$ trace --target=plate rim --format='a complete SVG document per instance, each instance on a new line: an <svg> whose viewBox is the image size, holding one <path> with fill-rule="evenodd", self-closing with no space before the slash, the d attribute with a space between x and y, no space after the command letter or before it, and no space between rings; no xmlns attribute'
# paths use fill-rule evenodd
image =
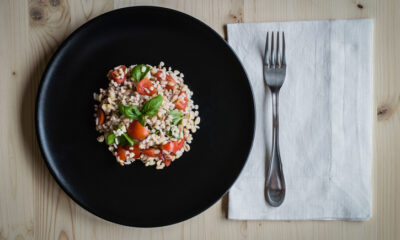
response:
<svg viewBox="0 0 400 240"><path fill-rule="evenodd" d="M211 27L202 21L188 14L174 9L155 6L131 6L112 10L99 15L84 23L76 29L66 38L62 42L57 48L50 58L42 75L36 94L34 115L36 137L39 147L41 155L47 167L53 178L61 189L79 206L97 217L112 223L125 226L145 228L152 228L168 226L183 222L192 218L207 210L220 200L224 195L228 193L231 188L241 175L247 163L249 155L254 144L256 120L256 108L254 100L254 92L246 71L239 57L226 40ZM49 160L48 151L45 146L46 140L41 132L45 132L45 128L40 126L40 103L42 103L43 91L44 85L50 81L50 73L60 53L72 39L86 28L93 24L100 19L117 13L123 11L130 11L133 9L156 9L169 12L172 14L177 14L188 18L192 21L208 30L220 40L224 43L224 44L233 54L242 68L251 94L251 109L253 121L251 123L251 142L244 161L240 170L233 182L229 186L226 191L219 195L215 201L210 202L207 206L183 217L179 217L172 221L166 224L153 224L145 225L129 223L110 216L104 216L99 214L93 209L79 200L68 190L67 183L61 181L55 168L53 168Z"/></svg>

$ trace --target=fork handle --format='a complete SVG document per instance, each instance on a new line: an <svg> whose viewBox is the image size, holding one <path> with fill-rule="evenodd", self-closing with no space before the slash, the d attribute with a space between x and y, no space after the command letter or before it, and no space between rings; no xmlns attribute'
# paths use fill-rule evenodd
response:
<svg viewBox="0 0 400 240"><path fill-rule="evenodd" d="M286 190L285 181L282 169L282 165L280 156L279 143L279 114L278 109L279 93L279 89L274 89L270 92L272 93L273 121L273 136L271 156L270 155L269 161L266 181L265 190L265 196L267 201L271 206L276 207L280 206L285 198L285 194Z"/></svg>

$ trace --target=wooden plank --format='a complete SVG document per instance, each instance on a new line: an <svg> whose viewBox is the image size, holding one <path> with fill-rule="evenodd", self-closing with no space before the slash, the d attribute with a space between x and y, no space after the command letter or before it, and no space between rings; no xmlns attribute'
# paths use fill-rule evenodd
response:
<svg viewBox="0 0 400 240"><path fill-rule="evenodd" d="M33 119L29 117L33 112L32 104L25 105L27 99L31 97L34 90L30 88L26 89L25 83L28 76L26 66L28 65L27 46L27 15L14 14L27 9L26 2L18 1L1 1L0 6L0 29L2 33L0 50L1 60L0 66L2 75L0 83L1 105L2 114L0 116L0 133L2 137L0 151L0 187L1 191L0 200L0 239L19 239L24 238L29 239L33 237L33 172L31 171L33 164L30 158L34 144L34 132L30 129L25 128L25 126L34 124L28 121Z"/></svg>
<svg viewBox="0 0 400 240"><path fill-rule="evenodd" d="M399 163L400 155L400 71L399 67L400 62L398 57L400 53L400 48L398 45L400 38L400 31L399 27L400 19L398 12L400 8L400 1L377 1L376 11L375 32L375 98L375 102L377 109L377 123L375 129L375 164L374 166L375 182L376 220L377 237L380 239L400 239L399 223L400 211L399 205L400 197L400 167Z"/></svg>

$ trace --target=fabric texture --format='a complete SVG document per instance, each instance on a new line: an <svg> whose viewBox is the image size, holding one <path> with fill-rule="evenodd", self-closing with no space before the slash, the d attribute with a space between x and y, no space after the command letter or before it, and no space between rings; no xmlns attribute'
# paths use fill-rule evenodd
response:
<svg viewBox="0 0 400 240"><path fill-rule="evenodd" d="M229 219L266 220L368 220L371 216L372 200L371 185L373 104L373 79L372 75L373 39L373 22L370 18L360 20L343 20L232 24L228 25L228 41L242 62L252 86L256 108L256 123L254 143L246 165L239 178L229 192L229 208L228 215ZM287 70L286 79L279 96L280 151L286 183L286 199L280 207L274 208L267 204L264 193L266 170L272 139L272 109L270 92L263 79L262 57L264 52L267 31L285 31Z"/></svg>

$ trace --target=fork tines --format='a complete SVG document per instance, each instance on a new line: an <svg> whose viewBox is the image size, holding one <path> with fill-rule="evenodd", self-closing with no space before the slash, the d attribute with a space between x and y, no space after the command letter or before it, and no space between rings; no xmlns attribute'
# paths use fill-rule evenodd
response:
<svg viewBox="0 0 400 240"><path fill-rule="evenodd" d="M279 68L286 65L285 52L285 37L284 32L278 32L280 31L276 32L276 40L274 37L274 32L271 32L271 39L269 35L269 32L267 32L266 41L265 53L264 58L264 64L269 67L272 68ZM282 36L280 42L280 35ZM281 49L280 45L282 45Z"/></svg>

